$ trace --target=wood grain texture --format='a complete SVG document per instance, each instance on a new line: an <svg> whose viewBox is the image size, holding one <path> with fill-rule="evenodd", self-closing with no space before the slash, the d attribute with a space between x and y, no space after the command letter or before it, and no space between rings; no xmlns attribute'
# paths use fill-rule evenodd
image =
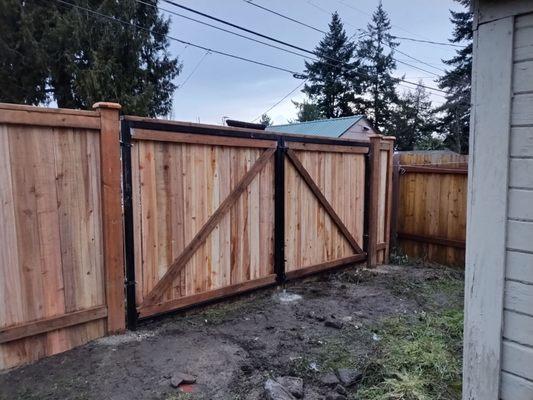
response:
<svg viewBox="0 0 533 400"><path fill-rule="evenodd" d="M517 375L531 381L533 380L533 348L529 346L525 346L520 344L504 340L502 347L502 369L503 371Z"/></svg>
<svg viewBox="0 0 533 400"><path fill-rule="evenodd" d="M2 227L0 231L0 252L2 259L0 267L0 294L3 304L0 313L0 330L17 326L31 326L33 321L61 318L63 315L105 305L102 225L101 217L99 132L94 130L35 126L18 124L0 125L0 194L2 205ZM106 325L103 319L49 331L0 344L0 369L13 367L64 351L104 335Z"/></svg>
<svg viewBox="0 0 533 400"><path fill-rule="evenodd" d="M524 315L507 309L504 313L504 323L503 338L528 346L533 347L533 316Z"/></svg>
<svg viewBox="0 0 533 400"><path fill-rule="evenodd" d="M413 258L419 258L447 265L458 266L464 266L464 252L466 232L466 212L467 176L463 172L469 157L449 152L401 152L397 154L400 172L397 176L398 181L398 195L397 228L400 247L404 253ZM442 173L432 173L440 168Z"/></svg>
<svg viewBox="0 0 533 400"><path fill-rule="evenodd" d="M531 400L531 394L533 391L533 382L509 373L503 372L501 375L501 391L500 396L501 400Z"/></svg>
<svg viewBox="0 0 533 400"><path fill-rule="evenodd" d="M57 127L74 128L91 129L96 130L100 129L100 119L98 113L84 111L53 109L47 109L25 106L17 107L0 103L0 124L8 124L28 126L36 126Z"/></svg>
<svg viewBox="0 0 533 400"><path fill-rule="evenodd" d="M158 131L154 130L134 129L133 131L132 138L136 140L147 140L165 142L185 143L196 144L205 144L223 146L257 148L275 148L278 142L271 140L249 139L225 136L207 135L200 135L188 133Z"/></svg>
<svg viewBox="0 0 533 400"><path fill-rule="evenodd" d="M136 234L141 245L136 247L137 304L141 310L154 310L160 306L165 309L179 303L180 299L260 278L273 273L273 161L271 156L275 149L262 150L256 147L250 147L141 140L135 141L132 149L134 206L134 224L140 232ZM179 255L180 270L168 275L169 268ZM161 304L152 306L146 299L159 296L155 301ZM161 291L161 282L166 273L168 277ZM149 294L155 290L160 293L156 296ZM146 311L141 311L141 315L146 315Z"/></svg>
<svg viewBox="0 0 533 400"><path fill-rule="evenodd" d="M315 265L354 255L354 250L334 220L324 207L324 203L316 197L317 190L313 191L292 162L286 157L285 166L285 241L286 269L287 273ZM292 150L312 181L345 226L348 232L358 243L362 243L364 212L364 155L357 154L330 152Z"/></svg>

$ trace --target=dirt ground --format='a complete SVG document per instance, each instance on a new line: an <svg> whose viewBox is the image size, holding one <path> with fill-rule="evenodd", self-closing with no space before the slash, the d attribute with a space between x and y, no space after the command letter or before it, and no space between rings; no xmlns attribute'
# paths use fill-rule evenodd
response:
<svg viewBox="0 0 533 400"><path fill-rule="evenodd" d="M445 283L431 286L432 290L419 290L421 284L463 278L455 271L441 268L413 266L383 266L376 270L350 269L287 284L284 288L265 289L236 299L147 322L135 332L103 338L76 349L0 375L0 399L159 399L163 400L182 399L263 399L266 378L280 376L296 376L304 379L305 399L324 399L333 390L320 380L324 373L342 367L363 369L380 341L375 328L385 318L401 315L415 316L420 313L455 306L462 303L462 293L450 292ZM184 394L171 386L169 377L178 370L198 377L192 394Z"/></svg>

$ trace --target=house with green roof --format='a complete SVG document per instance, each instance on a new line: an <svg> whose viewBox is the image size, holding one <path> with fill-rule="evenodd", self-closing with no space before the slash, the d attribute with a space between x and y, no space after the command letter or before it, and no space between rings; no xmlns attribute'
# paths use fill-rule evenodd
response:
<svg viewBox="0 0 533 400"><path fill-rule="evenodd" d="M325 119L280 125L275 125L265 128L269 131L283 133L309 135L321 136L335 138L343 138L363 140L368 140L368 135L379 133L372 125L364 115L355 115L354 116Z"/></svg>

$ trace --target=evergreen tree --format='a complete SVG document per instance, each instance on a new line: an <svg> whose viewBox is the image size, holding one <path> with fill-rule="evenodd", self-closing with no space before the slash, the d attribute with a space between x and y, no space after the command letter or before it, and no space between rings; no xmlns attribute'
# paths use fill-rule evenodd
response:
<svg viewBox="0 0 533 400"><path fill-rule="evenodd" d="M470 8L470 0L454 0L466 7L466 11L458 12L451 11L451 20L454 25L453 37L450 42L457 43L465 43L466 47L460 49L455 56L448 60L442 61L451 67L439 81L439 87L449 92L444 105L438 109L444 113L441 122L441 128L445 135L445 143L448 148L464 154L468 153L470 120L471 75L472 65L472 42L473 34L472 30L473 18Z"/></svg>
<svg viewBox="0 0 533 400"><path fill-rule="evenodd" d="M96 101L109 101L121 103L126 113L153 116L167 114L171 108L173 93L176 87L173 80L182 70L178 60L170 57L167 50L168 42L169 21L161 17L156 8L130 0L115 1L109 0L76 0L76 4L148 29L138 29L71 7L60 5L54 2L5 0L0 0L0 33L10 41L0 41L0 64L2 73L0 84L0 101L21 102L32 104L45 103L55 99L59 107L89 109ZM25 71L35 71L29 78L25 76ZM156 6L158 0L146 0ZM34 58L30 56L35 50L38 57ZM4 75L10 75L6 84Z"/></svg>
<svg viewBox="0 0 533 400"><path fill-rule="evenodd" d="M306 100L302 101L304 102L299 103L295 101L292 102L298 108L297 117L296 121L301 122L311 121L321 119L323 118L317 105Z"/></svg>
<svg viewBox="0 0 533 400"><path fill-rule="evenodd" d="M309 83L304 86L303 92L308 95L311 103L315 104L322 118L332 118L353 115L352 106L354 99L354 93L360 93L357 83L357 73L358 63L353 61L355 50L355 44L348 39L339 15L335 12L332 16L328 32L315 49L317 61L305 63Z"/></svg>
<svg viewBox="0 0 533 400"><path fill-rule="evenodd" d="M272 125L272 121L268 114L264 113L266 114L262 114L260 120L259 119L259 124L261 124L267 126L267 127Z"/></svg>
<svg viewBox="0 0 533 400"><path fill-rule="evenodd" d="M365 96L356 98L356 108L358 112L366 115L372 122L374 126L385 134L394 134L394 129L392 122L394 115L394 108L398 101L398 96L396 92L396 79L392 76L397 66L394 57L394 48L398 46L390 33L391 22L380 1L377 10L373 13L372 22L367 25L368 32L366 38L360 42L357 54L362 64L360 68L363 89L365 90ZM390 50L386 51L385 46Z"/></svg>
<svg viewBox="0 0 533 400"><path fill-rule="evenodd" d="M395 128L393 133L396 137L395 148L400 151L414 150L421 147L425 148L438 145L432 139L436 129L437 123L429 96L425 89L421 86L417 86L415 90L406 92L399 100L398 106L393 121Z"/></svg>

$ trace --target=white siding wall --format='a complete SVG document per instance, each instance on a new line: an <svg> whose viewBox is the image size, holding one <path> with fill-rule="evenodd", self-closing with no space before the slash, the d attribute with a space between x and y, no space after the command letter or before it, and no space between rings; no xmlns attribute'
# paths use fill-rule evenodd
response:
<svg viewBox="0 0 533 400"><path fill-rule="evenodd" d="M470 146L468 222L467 235L466 286L463 400L533 400L533 0L474 0L475 23L472 125Z"/></svg>
<svg viewBox="0 0 533 400"><path fill-rule="evenodd" d="M507 231L507 255L506 262L502 351L501 400L533 400L533 394L533 12L516 17L514 27L514 44L512 92L513 96L511 119L511 136L509 170L508 216Z"/></svg>

